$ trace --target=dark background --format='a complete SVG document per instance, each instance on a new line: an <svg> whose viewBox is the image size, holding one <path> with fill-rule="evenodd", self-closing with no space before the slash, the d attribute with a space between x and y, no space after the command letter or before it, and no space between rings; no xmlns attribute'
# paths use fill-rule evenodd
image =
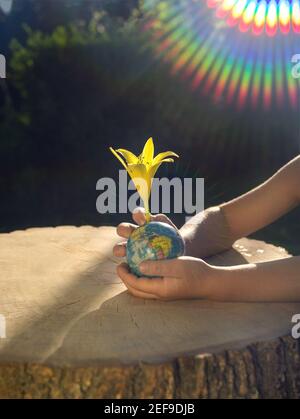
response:
<svg viewBox="0 0 300 419"><path fill-rule="evenodd" d="M138 153L148 137L153 136L159 152L170 149L179 153L181 158L175 165L161 169L159 175L204 177L206 182L206 207L232 198L258 184L299 153L299 110L285 107L264 112L259 109L238 111L221 103L214 103L187 88L186 83L179 78L171 76L168 64L155 58L149 44L149 37L141 28L145 19L142 2L135 0L15 0L11 14L0 13L0 53L5 54L8 62L7 80L0 80L0 231L5 232L29 227L67 224L78 225L114 225L121 220L120 216L100 215L96 212L95 203L97 198L96 183L100 177L116 177L120 166L108 150L109 146L127 148ZM294 253L300 252L299 210L295 211L254 236L285 246ZM176 220L180 225L184 219L178 216Z"/></svg>

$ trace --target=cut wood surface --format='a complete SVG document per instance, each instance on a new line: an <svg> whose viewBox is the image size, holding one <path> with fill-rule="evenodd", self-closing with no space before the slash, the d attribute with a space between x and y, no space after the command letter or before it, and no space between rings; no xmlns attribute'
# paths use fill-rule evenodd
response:
<svg viewBox="0 0 300 419"><path fill-rule="evenodd" d="M0 339L0 397L242 397L300 397L299 343L291 337L292 316L300 311L300 304L292 303L261 304L239 303L220 303L196 300L190 301L162 302L131 297L115 273L117 261L112 255L112 247L118 240L114 227L59 227L55 228L37 228L0 235L0 314L6 318L6 339ZM226 265L256 262L289 257L285 250L259 241L244 239L237 242L233 249L210 260L212 264Z"/></svg>

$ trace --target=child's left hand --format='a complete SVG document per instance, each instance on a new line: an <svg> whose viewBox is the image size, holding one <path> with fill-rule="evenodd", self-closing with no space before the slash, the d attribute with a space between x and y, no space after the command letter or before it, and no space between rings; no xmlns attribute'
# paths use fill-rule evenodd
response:
<svg viewBox="0 0 300 419"><path fill-rule="evenodd" d="M199 298L207 298L209 295L209 288L210 280L215 268L200 259L188 257L181 257L177 259L156 261L145 261L140 266L140 271L149 276L153 275L153 278L144 277L140 278L131 273L127 264L123 263L118 266L117 272L131 294L138 297L150 299L169 300Z"/></svg>

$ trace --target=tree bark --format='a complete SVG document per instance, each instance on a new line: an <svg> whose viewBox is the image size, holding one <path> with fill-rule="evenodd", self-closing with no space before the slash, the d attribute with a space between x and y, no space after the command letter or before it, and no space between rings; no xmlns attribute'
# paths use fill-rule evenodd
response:
<svg viewBox="0 0 300 419"><path fill-rule="evenodd" d="M0 365L0 398L68 398L72 399L87 398L131 398L135 399L144 398L154 398L171 399L175 398L218 399L222 398L235 399L300 399L300 358L299 343L289 336L275 340L248 345L245 349L224 351L219 354L209 354L196 357L182 357L170 362L155 365L139 364L132 366L109 366L59 367L25 363L6 363Z"/></svg>
<svg viewBox="0 0 300 419"><path fill-rule="evenodd" d="M0 235L0 314L6 318L6 339L0 339L0 398L300 398L300 342L291 337L292 316L300 312L300 304L262 304L218 303L203 301L181 301L167 303L137 299L129 295L115 273L116 259L111 256L112 246L118 239L113 228L71 227L33 229ZM234 249L214 258L209 262L220 265L247 263L289 257L285 250L257 241L243 239L235 244Z"/></svg>

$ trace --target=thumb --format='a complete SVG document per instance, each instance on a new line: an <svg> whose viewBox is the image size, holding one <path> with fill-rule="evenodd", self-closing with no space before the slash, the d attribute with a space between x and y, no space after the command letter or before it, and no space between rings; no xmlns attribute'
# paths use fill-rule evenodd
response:
<svg viewBox="0 0 300 419"><path fill-rule="evenodd" d="M174 277L181 278L191 274L196 268L198 261L197 259L186 257L182 257L175 259L170 259L155 261L145 261L141 263L139 267L142 273L149 276L170 277Z"/></svg>
<svg viewBox="0 0 300 419"><path fill-rule="evenodd" d="M145 209L141 207L138 207L133 210L132 215L134 222L140 226L144 225L146 222L146 218Z"/></svg>
<svg viewBox="0 0 300 419"><path fill-rule="evenodd" d="M132 213L133 218L134 222L140 226L144 225L146 222L146 218L145 209L141 207L137 207ZM174 224L166 215L162 214L158 214L154 215L150 214L150 221L162 222L167 224L171 226L177 230L177 228Z"/></svg>
<svg viewBox="0 0 300 419"><path fill-rule="evenodd" d="M148 260L141 263L139 267L142 273L149 276L157 276L168 277L181 278L185 276L189 273L191 266L190 262L191 260L187 258L181 257L183 258L158 260L159 261Z"/></svg>
<svg viewBox="0 0 300 419"><path fill-rule="evenodd" d="M155 215L151 215L151 221L155 221L165 223L169 225L175 229L176 230L178 230L174 223L165 215L163 214L159 214Z"/></svg>

